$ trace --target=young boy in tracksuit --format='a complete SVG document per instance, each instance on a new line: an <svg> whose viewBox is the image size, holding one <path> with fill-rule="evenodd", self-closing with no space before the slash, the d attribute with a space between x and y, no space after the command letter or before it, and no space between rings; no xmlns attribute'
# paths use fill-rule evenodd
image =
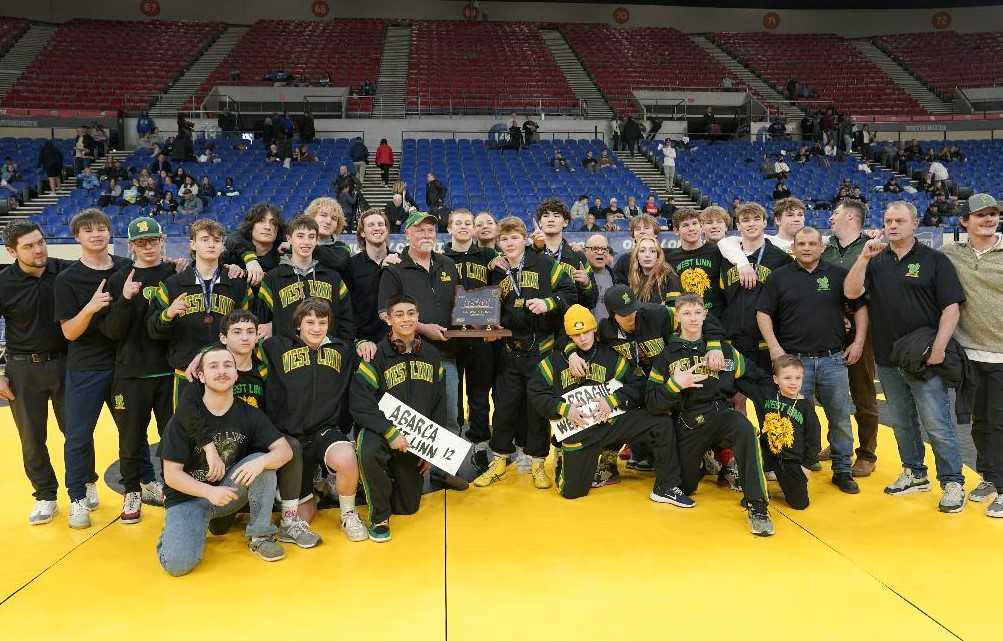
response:
<svg viewBox="0 0 1003 641"><path fill-rule="evenodd" d="M369 538L376 542L387 542L391 537L389 522L391 514L414 514L419 509L424 475L431 465L409 452L408 440L378 407L383 394L389 394L441 426L445 426L447 397L445 387L445 373L438 350L431 344L417 336L419 310L415 299L405 295L395 295L387 300L386 321L390 327L390 334L379 343L375 357L369 363L361 361L351 383L350 408L357 427L356 449L361 469L363 485L370 511Z"/></svg>
<svg viewBox="0 0 1003 641"><path fill-rule="evenodd" d="M799 358L792 355L782 355L773 364L773 376L771 381L760 374L758 383L745 376L735 382L739 390L754 402L758 415L762 417L759 432L759 442L764 472L774 471L789 507L800 510L807 508L809 503L807 478L813 465L817 462L820 449L821 429L813 400L801 396L804 368ZM750 370L756 365L749 363Z"/></svg>
<svg viewBox="0 0 1003 641"><path fill-rule="evenodd" d="M707 345L702 335L702 328L707 311L701 298L694 295L685 295L676 299L676 315L680 323L680 336L673 337L652 367L648 380L646 399L648 411L660 415L672 415L675 422L676 439L681 471L681 489L688 494L694 492L702 475L701 464L704 453L714 445L730 446L734 452L753 535L772 536L774 529L767 508L767 496L756 432L752 424L731 406L729 396L734 393L735 381L746 374L745 358L729 345L723 345L726 367L717 373L706 366Z"/></svg>
<svg viewBox="0 0 1003 641"><path fill-rule="evenodd" d="M560 326L564 312L577 300L577 290L565 270L547 256L526 249L527 231L521 219L507 216L498 223L498 244L502 252L493 271L493 281L499 284L501 291L501 325L512 332L512 336L505 338L502 361L495 384L495 402L494 429L490 443L494 456L487 470L474 481L474 486L485 487L501 479L507 469L507 456L515 452L515 444L520 430L525 429L525 453L532 458L531 473L534 486L539 489L549 488L552 484L544 469L544 461L550 449L550 425L528 402L527 393L528 382L540 360L555 348L555 332Z"/></svg>
<svg viewBox="0 0 1003 641"><path fill-rule="evenodd" d="M141 216L130 223L128 229L128 245L134 259L133 264L118 271L108 281L107 290L114 299L100 325L101 332L111 340L117 341L114 375L111 388L111 412L119 431L119 448L120 466L125 492L120 520L123 524L134 524L140 521L142 501L163 505L163 486L158 482L150 458L146 432L152 414L156 419L158 432L162 435L173 412L172 383L172 369L167 360L167 344L161 341L152 340L147 333L146 320L160 284L175 274L175 264L162 261L164 236L160 223L151 218Z"/></svg>
<svg viewBox="0 0 1003 641"><path fill-rule="evenodd" d="M324 465L327 471L335 474L343 530L351 541L360 541L366 539L366 531L355 510L355 496L358 484L358 469L349 438L339 424L342 407L351 379L354 348L350 343L328 337L332 310L325 299L308 298L297 306L292 320L298 331L297 337L273 336L261 343L260 351L267 366L266 402L269 418L286 437L295 452L299 451L300 466L285 466L277 472L282 511L279 540L310 549L320 543L320 538L307 524L316 513L316 503L312 493L315 467Z"/></svg>
<svg viewBox="0 0 1003 641"><path fill-rule="evenodd" d="M147 321L148 332L153 339L168 341L168 361L174 369L174 402L176 407L181 393L189 383L185 372L195 355L205 346L217 343L222 320L235 309L248 309L252 298L252 292L245 278L231 278L219 261L223 250L224 229L216 220L200 219L191 224L190 243L195 259L187 269L168 278L158 287L156 299Z"/></svg>
<svg viewBox="0 0 1003 641"><path fill-rule="evenodd" d="M351 344L355 344L356 330L354 314L348 289L338 272L314 258L319 230L316 220L301 214L288 223L286 240L290 243L291 253L280 259L279 265L266 274L258 291L257 314L261 323L272 323L271 335L278 336L295 337L298 333L292 321L297 306L307 298L315 298L327 301L333 311L329 328L330 336Z"/></svg>
<svg viewBox="0 0 1003 641"><path fill-rule="evenodd" d="M570 307L564 318L564 330L575 346L574 353L586 363L587 376L581 377L571 372L567 356L558 350L541 359L529 383L530 401L547 420L569 419L574 426L586 422L583 410L586 403L576 405L564 400L564 394L584 386L601 385L617 381L623 386L597 401L597 406L587 409L604 420L564 440L559 446L556 481L561 495L568 499L586 496L591 488L599 453L606 448L644 438L655 460L656 480L650 496L653 501L670 503L682 507L692 507L695 503L678 488L679 471L671 419L652 415L643 408L646 382L640 370L611 348L596 341L597 320L585 307L576 304ZM616 410L626 412L620 415L610 416Z"/></svg>

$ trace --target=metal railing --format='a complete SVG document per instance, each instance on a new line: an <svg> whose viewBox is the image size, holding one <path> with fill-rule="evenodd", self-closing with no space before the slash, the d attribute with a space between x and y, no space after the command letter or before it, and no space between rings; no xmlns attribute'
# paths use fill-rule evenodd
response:
<svg viewBox="0 0 1003 641"><path fill-rule="evenodd" d="M434 129L403 129L401 133L401 150L406 139L440 139L447 138L452 140L463 139L472 139L476 140L485 139L490 140L494 134L499 141L508 141L508 131L488 131L484 130L474 131L465 131ZM604 130L597 126L590 130L573 130L537 132L533 141L546 140L556 141L564 139L581 138L597 139L605 142L606 135Z"/></svg>
<svg viewBox="0 0 1003 641"><path fill-rule="evenodd" d="M419 92L405 97L405 115L487 115L500 116L512 113L531 113L545 115L572 115L582 117L587 113L585 101L575 98L575 107L553 107L548 104L559 99L539 96L515 100L506 94L491 94L460 92L439 95Z"/></svg>

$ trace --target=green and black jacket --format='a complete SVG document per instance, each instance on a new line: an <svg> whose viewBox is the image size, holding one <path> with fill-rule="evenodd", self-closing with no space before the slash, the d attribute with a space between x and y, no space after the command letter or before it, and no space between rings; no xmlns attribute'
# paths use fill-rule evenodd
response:
<svg viewBox="0 0 1003 641"><path fill-rule="evenodd" d="M322 264L315 260L311 269L306 273L298 272L291 262L283 260L279 266L267 273L258 290L256 312L261 323L273 322L272 334L293 338L298 335L298 329L294 326L293 319L296 308L304 299L312 297L326 300L331 308L332 316L327 334L332 338L336 338L354 345L356 337L356 327L353 308L348 288L337 271Z"/></svg>
<svg viewBox="0 0 1003 641"><path fill-rule="evenodd" d="M514 286L512 279L503 268L495 267L492 273L492 284L499 284L501 291L501 323L503 327L512 331L512 336L505 339L506 345L511 349L523 352L547 353L555 347L555 339L558 334L566 340L563 330L563 317L566 310L578 300L575 286L565 269L545 255L527 250L524 255L518 287ZM543 299L547 306L547 312L539 315L533 313L526 308L526 301L535 298Z"/></svg>
<svg viewBox="0 0 1003 641"><path fill-rule="evenodd" d="M220 270L219 279L213 290L210 309L206 311L202 286L193 264L181 272L171 276L158 286L154 304L147 319L147 328L151 338L169 341L168 361L176 371L183 372L199 350L208 345L218 343L222 320L233 311L239 309L249 309L254 295L244 278L230 279L225 270ZM186 311L172 319L167 318L166 310L176 298L182 294L186 296L188 307ZM211 323L204 322L207 315L211 315Z"/></svg>
<svg viewBox="0 0 1003 641"><path fill-rule="evenodd" d="M591 350L584 351L576 347L572 351L585 360L589 369L588 377L576 378L571 372L567 355L556 350L541 360L530 379L528 388L530 401L540 414L550 420L557 420L568 415L572 407L562 398L565 393L583 386L601 384L614 380L620 381L623 386L605 398L611 408L625 410L644 406L645 379L638 368L608 346L596 342Z"/></svg>
<svg viewBox="0 0 1003 641"><path fill-rule="evenodd" d="M319 349L312 349L297 337L272 336L259 345L258 352L267 368L266 403L267 415L282 433L298 437L311 437L318 429L338 425L341 415L342 404L346 401L355 355L354 345L336 339L321 345Z"/></svg>
<svg viewBox="0 0 1003 641"><path fill-rule="evenodd" d="M740 283L738 267L725 263L722 269L720 286L723 291L724 309L721 317L728 339L739 349L751 354L753 350L768 349L757 324L757 306L765 284L773 271L793 261L791 256L765 239L761 261L755 263L759 250L749 255L750 262L757 270L758 285L751 289L747 289Z"/></svg>
<svg viewBox="0 0 1003 641"><path fill-rule="evenodd" d="M427 341L421 341L417 351L402 353L398 352L387 337L380 341L376 355L370 363L360 362L351 383L350 400L350 409L355 425L386 439L388 443L392 442L402 433L384 415L377 405L386 392L441 426L446 427L446 396L443 367L439 351Z"/></svg>
<svg viewBox="0 0 1003 641"><path fill-rule="evenodd" d="M154 340L148 334L146 321L151 309L156 306L157 291L161 283L176 273L174 263L162 263L154 267L144 268L127 265L110 277L106 289L114 298L100 324L100 330L107 338L116 341L115 378L144 378L170 374L172 370L167 358L167 345L164 341ZM142 289L128 301L121 295L125 281L134 269L133 281L141 283Z"/></svg>
<svg viewBox="0 0 1003 641"><path fill-rule="evenodd" d="M591 265L583 254L573 249L566 241L562 239L556 262L565 272L577 291L577 303L591 310L598 303L598 289ZM573 270L583 270L587 272L590 281L585 285L581 285L574 281ZM538 253L548 255L553 261L554 257L546 253L544 249L538 249L531 243L528 248Z"/></svg>
<svg viewBox="0 0 1003 641"><path fill-rule="evenodd" d="M488 265L497 254L496 250L478 246L476 242L472 242L470 248L465 252L454 250L451 243L446 243L442 254L454 261L459 277L459 285L468 290L489 286L490 272Z"/></svg>
<svg viewBox="0 0 1003 641"><path fill-rule="evenodd" d="M675 335L667 344L665 349L655 360L648 377L646 396L646 407L652 414L667 415L676 412L700 411L718 402L726 403L736 390L735 381L745 376L747 365L743 355L728 344L721 346L726 362L725 370L717 372L706 367L706 353L710 351L705 340L689 341ZM707 379L702 381L699 388L680 389L672 378L672 374L680 369L687 370L697 364L694 374L707 374Z"/></svg>

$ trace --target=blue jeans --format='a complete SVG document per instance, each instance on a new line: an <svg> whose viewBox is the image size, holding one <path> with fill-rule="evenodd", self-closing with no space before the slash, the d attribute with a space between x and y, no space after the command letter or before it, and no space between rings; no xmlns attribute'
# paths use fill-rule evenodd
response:
<svg viewBox="0 0 1003 641"><path fill-rule="evenodd" d="M841 353L825 357L802 357L801 361L804 367L804 377L802 395L809 400L814 396L822 407L828 423L828 438L830 449L833 473L849 473L851 469L851 456L853 452L853 434L850 420L851 408L848 371Z"/></svg>
<svg viewBox="0 0 1003 641"><path fill-rule="evenodd" d="M942 487L948 482L955 481L964 484L959 443L950 400L945 383L937 376L925 381L905 373L898 368L878 365L877 370L887 402L890 416L902 464L919 476L926 476L925 449L920 425L925 430L933 449L938 480Z"/></svg>
<svg viewBox="0 0 1003 641"><path fill-rule="evenodd" d="M243 463L263 455L262 453L252 453L231 467L221 484L235 488L238 498L225 506L219 508L203 498L194 499L169 507L166 511L164 527L157 545L158 558L163 568L173 576L181 576L191 571L202 560L206 534L210 520L235 513L245 504L249 504L250 514L245 533L246 537L271 536L278 531L271 521L272 507L275 499L277 479L275 470L264 470L248 487L239 484L232 479L233 472Z"/></svg>
<svg viewBox="0 0 1003 641"><path fill-rule="evenodd" d="M68 370L66 371L65 396L65 433L64 454L66 474L65 483L71 500L76 501L85 498L86 492L85 484L98 481L98 477L95 470L95 455L93 435L101 410L101 405L108 402L114 370Z"/></svg>
<svg viewBox="0 0 1003 641"><path fill-rule="evenodd" d="M452 360L442 359L442 363L444 371L444 380L446 388L446 393L447 415L445 427L451 432L455 434L460 434L460 428L458 422L458 409L459 379L456 361Z"/></svg>

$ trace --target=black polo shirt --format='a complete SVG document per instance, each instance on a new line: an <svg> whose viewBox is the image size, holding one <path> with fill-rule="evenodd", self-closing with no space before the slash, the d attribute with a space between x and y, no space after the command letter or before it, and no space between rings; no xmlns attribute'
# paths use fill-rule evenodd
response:
<svg viewBox="0 0 1003 641"><path fill-rule="evenodd" d="M67 349L67 344L60 325L55 319L55 299L54 288L57 275L75 262L56 258L48 258L46 266L40 277L31 276L25 273L16 262L0 272L0 314L6 321L6 336L7 348L10 353L64 353Z"/></svg>
<svg viewBox="0 0 1003 641"><path fill-rule="evenodd" d="M456 285L461 281L454 261L441 254L432 251L430 271L415 263L406 248L400 252L401 263L384 267L380 278L378 306L381 311L387 309L387 302L392 296L404 294L417 300L420 322L428 324L437 324L447 328L451 327ZM449 341L433 342L445 358L451 360L455 358L455 350Z"/></svg>
<svg viewBox="0 0 1003 641"><path fill-rule="evenodd" d="M952 304L965 302L965 295L954 266L944 254L916 241L912 249L900 259L889 247L868 262L865 280L865 289L868 295L871 333L874 345L876 363L885 366L892 366L890 358L893 344L898 339L920 328L938 328L942 310Z"/></svg>
<svg viewBox="0 0 1003 641"><path fill-rule="evenodd" d="M362 250L351 257L349 271L351 278L348 282L356 324L357 338L368 340L378 343L387 333L388 329L386 324L379 316L379 309L378 298L381 269L380 265L371 259L363 246Z"/></svg>
<svg viewBox="0 0 1003 641"><path fill-rule="evenodd" d="M841 349L844 343L845 332L844 319L845 298L843 292L843 284L848 272L845 268L833 264L821 262L810 273L797 261L774 270L764 286L756 308L773 318L774 332L778 341L785 352L793 354L806 354Z"/></svg>
<svg viewBox="0 0 1003 641"><path fill-rule="evenodd" d="M102 280L106 280L104 291L108 291L107 282L117 271L132 261L115 256L111 256L113 262L111 268L104 270L95 270L77 260L61 272L56 279L54 292L56 297L54 318L57 322L74 318L90 301ZM110 370L114 368L116 353L116 341L111 340L100 331L100 325L108 311L107 307L93 316L87 328L76 340L69 343L67 362L67 369L80 371L93 370Z"/></svg>

